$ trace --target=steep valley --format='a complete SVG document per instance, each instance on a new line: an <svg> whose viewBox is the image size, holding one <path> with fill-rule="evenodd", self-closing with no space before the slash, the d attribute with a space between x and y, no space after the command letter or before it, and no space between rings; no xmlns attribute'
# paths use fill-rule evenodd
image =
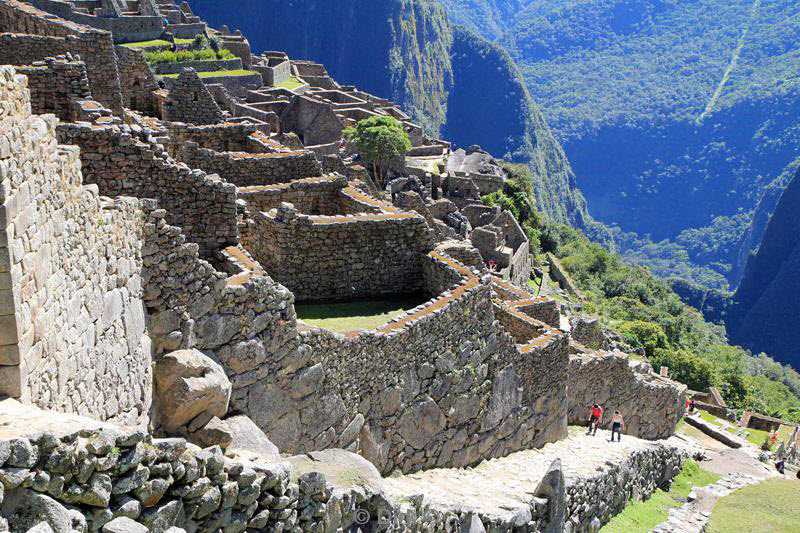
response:
<svg viewBox="0 0 800 533"><path fill-rule="evenodd" d="M758 244L743 236L747 229L741 218L749 217L767 187L785 185L786 179L775 181L800 152L800 133L796 119L798 115L800 8L796 2L777 1L593 0L587 2L518 0L512 10L509 2L442 0L451 18L505 47L521 68L529 88L566 151L593 216L607 225L617 226L617 247L631 259L650 266L661 276L673 275L676 269L697 283L718 288L736 288L741 272L741 260ZM746 247L699 255L693 248L703 248L705 244L686 241L716 232L726 225L726 240L740 242Z"/></svg>

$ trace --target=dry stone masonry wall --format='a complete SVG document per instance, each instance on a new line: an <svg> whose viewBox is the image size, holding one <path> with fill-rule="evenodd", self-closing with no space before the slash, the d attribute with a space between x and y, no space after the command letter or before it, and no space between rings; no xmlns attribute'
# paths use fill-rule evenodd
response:
<svg viewBox="0 0 800 533"><path fill-rule="evenodd" d="M298 300L344 299L422 290L420 255L430 249L431 243L427 226L421 217L407 214L388 214L337 216L309 216L298 213L291 204L284 204L273 214L258 212L253 214L253 227L247 233L243 244L274 278L292 291Z"/></svg>
<svg viewBox="0 0 800 533"><path fill-rule="evenodd" d="M2 393L58 411L86 414L98 419L130 423L147 422L151 394L150 347L144 324L139 249L143 220L135 202L121 201L104 211L95 186L83 186L77 148L58 146L55 133L56 119L31 116L25 78L6 66L0 69L0 132L0 176L3 186L3 219L4 299L3 345L0 364L9 365L3 368ZM15 380L9 373L9 368L17 368Z"/></svg>
<svg viewBox="0 0 800 533"><path fill-rule="evenodd" d="M169 92L168 100L165 105L164 114L165 119L174 122L186 122L199 125L219 123L223 118L222 112L211 94L197 73L193 69L187 68L181 71Z"/></svg>
<svg viewBox="0 0 800 533"><path fill-rule="evenodd" d="M127 108L147 114L152 114L156 111L152 92L159 89L153 73L146 62L142 50L121 46L115 46L114 50L117 61L123 105Z"/></svg>
<svg viewBox="0 0 800 533"><path fill-rule="evenodd" d="M85 62L92 94L97 100L117 114L122 112L121 86L117 69L111 32L98 30L53 17L28 4L15 0L4 0L0 5L0 43L0 64L25 65L53 56L68 54L77 55Z"/></svg>
<svg viewBox="0 0 800 533"><path fill-rule="evenodd" d="M243 152L219 152L199 147L196 143L188 142L183 145L179 156L180 160L193 168L200 168L207 172L219 174L224 180L241 187L248 186L267 185L286 182L296 179L322 175L322 168L315 155L308 151L299 152L254 154Z"/></svg>
<svg viewBox="0 0 800 533"><path fill-rule="evenodd" d="M60 58L47 58L30 66L19 67L15 70L19 73L26 76L28 80L28 87L30 94L32 113L38 115L50 113L55 114L61 121L74 121L80 118L80 108L78 101L91 97L85 66L82 62L69 61L62 57Z"/></svg>
<svg viewBox="0 0 800 533"><path fill-rule="evenodd" d="M238 242L236 222L236 191L234 186L200 170L193 170L172 160L165 152L162 145L144 143L127 131L117 126L102 127L78 124L62 124L57 128L61 143L77 145L81 148L84 182L98 184L101 194L114 197L122 195L157 199L160 207L166 209L169 222L180 227L188 239L199 244L205 252Z"/></svg>
<svg viewBox="0 0 800 533"><path fill-rule="evenodd" d="M569 373L569 423L586 425L590 406L596 402L605 408L605 417L601 425L608 425L614 410L619 410L625 419L626 434L648 439L663 439L673 434L677 423L683 413L684 405L685 386L653 374L648 363L630 361L628 355L617 352L605 352L576 353L570 356Z"/></svg>
<svg viewBox="0 0 800 533"><path fill-rule="evenodd" d="M0 530L22 533L44 521L58 533L73 531L96 532L123 531L162 533L175 526L190 532L232 531L335 531L355 527L391 529L395 531L441 531L460 523L459 514L435 511L422 506L420 502L392 503L382 493L377 472L344 454L335 455L329 460L349 460L353 470L343 470L345 476L363 472L367 480L379 483L374 489L368 484L330 484L321 472L305 472L286 461L269 464L230 460L219 447L200 448L181 439L153 439L144 431L99 424L91 419L35 411L2 401L3 422L32 420L39 431L0 434L0 479L5 490L0 491Z"/></svg>

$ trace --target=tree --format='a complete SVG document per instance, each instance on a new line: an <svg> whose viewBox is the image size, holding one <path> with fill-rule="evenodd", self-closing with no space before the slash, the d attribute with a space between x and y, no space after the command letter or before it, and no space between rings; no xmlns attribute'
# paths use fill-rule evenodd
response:
<svg viewBox="0 0 800 533"><path fill-rule="evenodd" d="M411 148L411 141L402 124L392 116L374 116L360 121L354 126L346 128L343 132L344 139L367 161L372 165L372 174L381 190L385 185L385 180L391 160L395 158L404 156Z"/></svg>
<svg viewBox="0 0 800 533"><path fill-rule="evenodd" d="M621 324L618 328L619 333L622 335L626 342L635 348L643 348L647 357L652 357L657 349L666 349L668 345L666 336L662 328L657 324L652 322L638 321L629 321Z"/></svg>
<svg viewBox="0 0 800 533"><path fill-rule="evenodd" d="M669 377L688 386L691 390L702 391L707 391L709 387L717 384L717 379L713 363L689 352L669 349L657 348L654 353L649 359L652 365L657 369L661 366L669 367Z"/></svg>

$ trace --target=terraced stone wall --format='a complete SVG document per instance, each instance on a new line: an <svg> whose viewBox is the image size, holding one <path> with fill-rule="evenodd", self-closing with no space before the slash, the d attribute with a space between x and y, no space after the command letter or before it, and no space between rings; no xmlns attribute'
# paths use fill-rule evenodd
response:
<svg viewBox="0 0 800 533"><path fill-rule="evenodd" d="M244 187L238 188L238 197L246 202L248 211L267 211L278 208L282 202L291 203L299 212L307 214L330 216L364 213L380 213L379 208L360 202L355 198L343 191L347 185L347 177L340 175L330 175L321 177L299 179L288 183L264 186Z"/></svg>
<svg viewBox="0 0 800 533"><path fill-rule="evenodd" d="M61 143L78 145L81 150L82 171L86 182L97 184L101 194L112 197L125 196L155 199L165 211L169 223L180 227L188 240L199 244L202 251L209 252L238 242L236 195L236 187L200 170L193 170L170 159L160 144L145 144L122 128L115 126L104 127L75 124L62 124L57 128Z"/></svg>
<svg viewBox="0 0 800 533"><path fill-rule="evenodd" d="M570 355L569 374L569 424L585 425L588 421L589 408L595 402L605 407L605 415L601 425L609 425L614 410L620 410L626 424L625 433L644 439L663 439L673 434L677 423L684 410L686 390L685 386L654 374L647 363L630 361L626 353L597 351Z"/></svg>
<svg viewBox="0 0 800 533"><path fill-rule="evenodd" d="M0 64L25 65L48 57L70 53L78 56L85 62L92 96L119 116L122 112L121 87L111 33L106 31L98 30L55 17L28 4L17 0L4 0L0 5L0 33L18 34L20 35L1 35L0 40Z"/></svg>
<svg viewBox="0 0 800 533"><path fill-rule="evenodd" d="M423 269L427 287L444 290L443 294L374 331L343 335L299 325L299 343L274 364L272 373L254 372L266 378L243 385L241 377L233 379L232 408L247 412L281 449L294 454L338 445L361 454L386 474L396 468L407 473L425 468L473 465L484 458L501 456L520 449L537 446L559 439L566 433L566 337L558 337L522 355L511 337L497 326L490 302L491 288L450 259L433 251L425 260ZM236 360L222 357L228 367Z"/></svg>
<svg viewBox="0 0 800 533"><path fill-rule="evenodd" d="M417 215L399 213L346 216L310 216L301 214L289 204L283 204L274 216L261 212L252 213L253 226L243 236L243 244L263 266L272 277L292 291L298 300L322 300L370 297L386 294L418 292L423 289L423 283L420 256L431 249L432 242L426 222Z"/></svg>
<svg viewBox="0 0 800 533"><path fill-rule="evenodd" d="M238 186L251 186L276 184L302 178L322 175L322 168L315 155L307 151L282 153L256 154L241 152L220 152L203 148L194 143L188 142L182 146L179 160L194 168L200 168L209 173L219 174L223 179Z"/></svg>
<svg viewBox="0 0 800 533"><path fill-rule="evenodd" d="M255 144L251 142L250 136L258 130L258 126L251 124L227 123L198 126L184 123L174 122L166 124L171 142L167 147L171 157L180 158L181 154L181 146L188 141L197 143L200 147L220 152L231 151L251 151Z"/></svg>
<svg viewBox="0 0 800 533"><path fill-rule="evenodd" d="M148 420L151 397L150 343L145 331L140 272L142 262L139 250L144 221L137 202L129 199L104 206L96 186L82 184L78 148L57 145L55 117L43 118L30 115L26 79L9 67L0 67L0 101L7 103L0 110L0 176L5 184L3 197L2 268L2 348L0 352L0 392L46 408L129 424L144 423Z"/></svg>

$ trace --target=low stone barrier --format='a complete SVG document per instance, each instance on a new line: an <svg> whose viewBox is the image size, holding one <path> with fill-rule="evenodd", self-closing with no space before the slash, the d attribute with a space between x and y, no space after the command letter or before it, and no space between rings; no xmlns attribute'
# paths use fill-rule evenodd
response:
<svg viewBox="0 0 800 533"><path fill-rule="evenodd" d="M179 73L185 68L191 68L198 72L209 72L225 70L237 70L242 69L242 62L239 57L234 59L210 60L184 61L169 63L163 63L157 64L152 67L157 75L175 74Z"/></svg>
<svg viewBox="0 0 800 533"><path fill-rule="evenodd" d="M736 437L725 430L714 427L704 421L698 417L688 416L684 418L688 424L698 429L705 434L722 443L732 448L741 448L743 444L741 440Z"/></svg>
<svg viewBox="0 0 800 533"><path fill-rule="evenodd" d="M379 525L398 531L444 531L448 524L459 524L459 514L429 510L418 502L391 502L381 492L377 472L342 452L327 462L349 460L354 464L339 477L353 476L332 486L314 467L316 463L324 467L329 453L302 458L310 465L295 469L290 462L264 463L227 459L218 446L202 449L181 439L154 439L141 429L116 427L80 417L40 411L7 400L0 403L0 419L4 426L13 420L15 429L0 432L0 530L22 533L44 521L57 533L76 531L96 533L114 519L117 526L129 519L152 533L162 533L174 526L193 532L294 531L334 531L356 527L372 530Z"/></svg>

